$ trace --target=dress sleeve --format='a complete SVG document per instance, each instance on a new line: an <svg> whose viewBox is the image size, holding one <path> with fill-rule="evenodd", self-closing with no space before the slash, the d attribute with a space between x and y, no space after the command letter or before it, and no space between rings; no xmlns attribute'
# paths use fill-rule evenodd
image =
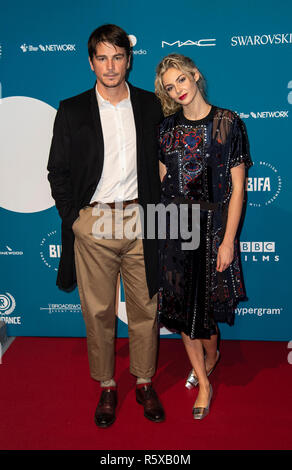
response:
<svg viewBox="0 0 292 470"><path fill-rule="evenodd" d="M161 130L161 126L158 126L158 131L157 135L158 143L158 157L159 161L161 161L164 165L165 163L165 158L162 147L162 141Z"/></svg>
<svg viewBox="0 0 292 470"><path fill-rule="evenodd" d="M230 165L230 169L244 163L246 168L250 168L253 164L250 156L249 147L249 143L246 129L245 125L242 120L238 117L236 117L233 127L232 136L231 146Z"/></svg>

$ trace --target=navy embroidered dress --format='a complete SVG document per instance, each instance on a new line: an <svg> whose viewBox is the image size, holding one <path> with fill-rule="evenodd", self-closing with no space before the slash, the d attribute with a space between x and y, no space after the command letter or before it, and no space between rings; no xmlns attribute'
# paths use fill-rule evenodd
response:
<svg viewBox="0 0 292 470"><path fill-rule="evenodd" d="M179 204L188 203L191 209L191 202L200 204L200 246L194 250L181 250L181 238L171 239L169 223L166 229L166 239L159 240L160 274L160 284L158 296L158 310L160 322L171 330L185 333L192 338L207 338L216 333L216 322L225 322L231 325L234 323L234 312L237 302L245 296L239 257L238 240L234 242L234 259L230 266L222 273L216 272L217 252L224 235L228 206L232 189L230 168L243 163L248 169L252 164L249 154L247 136L243 122L234 112L212 106L210 112L204 119L196 121L188 121L180 111L164 119L159 128L160 160L166 165L167 173L162 182L162 195L161 202L166 206L174 202L180 211Z"/></svg>

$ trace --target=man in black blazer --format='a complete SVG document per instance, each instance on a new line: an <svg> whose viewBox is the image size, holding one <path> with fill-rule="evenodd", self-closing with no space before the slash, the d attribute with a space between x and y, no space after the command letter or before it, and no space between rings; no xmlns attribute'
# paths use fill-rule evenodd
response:
<svg viewBox="0 0 292 470"><path fill-rule="evenodd" d="M102 391L95 414L95 423L101 427L108 427L114 422L117 399L117 389L114 374L115 298L118 277L121 272L125 292L128 323L130 354L130 372L137 377L136 401L144 406L144 415L152 421L159 422L164 420L164 411L156 393L151 384L151 378L155 372L158 334L157 330L156 301L158 267L157 240L142 238L138 232L142 222L137 208L141 208L146 222L147 206L160 202L160 186L157 151L157 127L163 116L159 102L153 93L134 87L125 81L131 58L131 46L128 35L116 25L103 25L93 32L88 40L89 63L97 78L94 88L72 98L62 101L56 116L48 166L52 194L62 220L62 252L56 285L65 290L73 289L77 281L83 314L86 326L89 364L91 376L101 384ZM134 229L134 237L125 236L125 226L130 223Z"/></svg>

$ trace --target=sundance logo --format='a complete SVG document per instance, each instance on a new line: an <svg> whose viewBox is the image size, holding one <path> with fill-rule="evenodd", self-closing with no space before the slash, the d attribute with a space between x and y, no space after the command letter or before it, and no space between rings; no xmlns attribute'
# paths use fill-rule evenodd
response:
<svg viewBox="0 0 292 470"><path fill-rule="evenodd" d="M183 41L178 40L171 43L164 41L162 41L161 47L163 48L167 46L170 47L177 47L190 46L205 47L209 47L216 46L216 39L202 39L195 41L191 40Z"/></svg>
<svg viewBox="0 0 292 470"><path fill-rule="evenodd" d="M29 52L39 52L37 51L46 52L76 52L76 45L74 44L46 44L44 45L40 44L37 46L22 44L20 47L24 53Z"/></svg>
<svg viewBox="0 0 292 470"><path fill-rule="evenodd" d="M21 325L21 317L19 316L10 316L14 311L16 307L16 303L15 299L10 293L6 292L5 294L0 294L0 321L2 321L8 324Z"/></svg>
<svg viewBox="0 0 292 470"><path fill-rule="evenodd" d="M276 45L283 44L283 45L292 43L292 33L280 33L276 34L270 34L247 36L233 36L231 39L231 46L235 47L238 46L255 46Z"/></svg>

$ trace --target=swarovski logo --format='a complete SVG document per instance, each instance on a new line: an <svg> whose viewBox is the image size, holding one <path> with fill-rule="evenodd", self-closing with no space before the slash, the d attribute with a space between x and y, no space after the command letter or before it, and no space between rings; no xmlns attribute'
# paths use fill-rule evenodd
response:
<svg viewBox="0 0 292 470"><path fill-rule="evenodd" d="M248 36L233 36L231 39L231 47L242 46L258 46L270 44L271 45L288 44L292 44L292 33L280 33L276 34L268 34Z"/></svg>
<svg viewBox="0 0 292 470"><path fill-rule="evenodd" d="M216 39L201 39L196 41L188 40L183 42L178 40L171 43L165 42L167 41L162 41L161 47L163 48L166 46L174 47L193 46L203 47L216 46Z"/></svg>

